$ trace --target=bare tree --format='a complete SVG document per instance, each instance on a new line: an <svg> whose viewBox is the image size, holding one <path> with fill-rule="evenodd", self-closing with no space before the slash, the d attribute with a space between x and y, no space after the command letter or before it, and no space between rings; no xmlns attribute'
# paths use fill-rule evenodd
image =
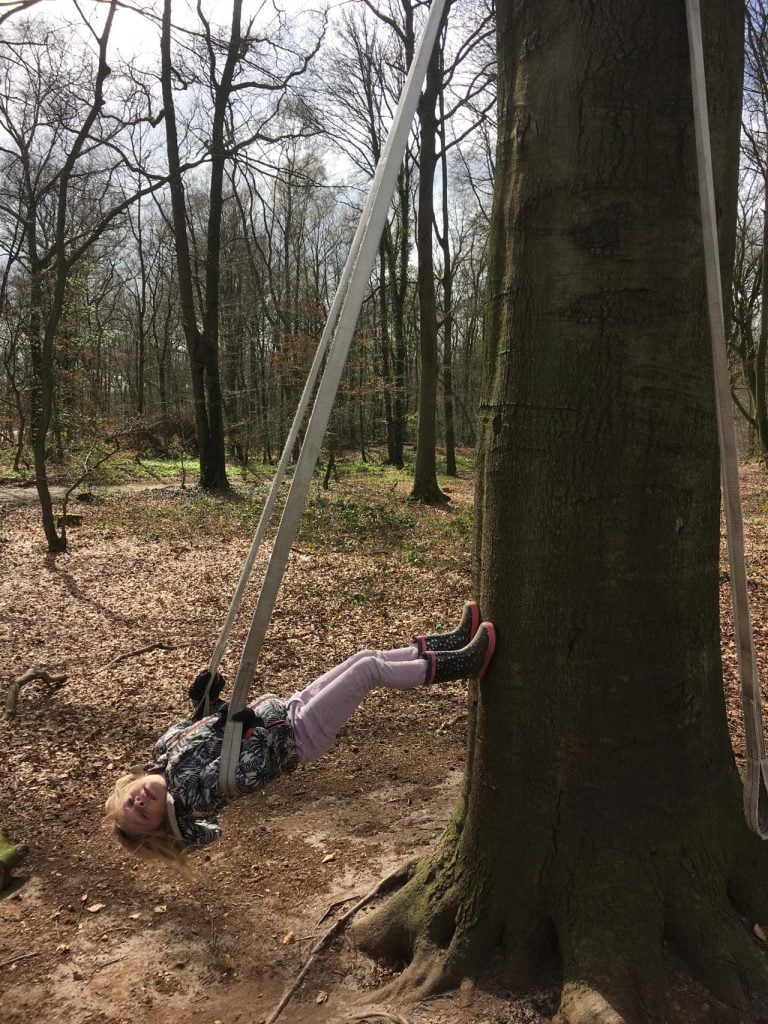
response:
<svg viewBox="0 0 768 1024"><path fill-rule="evenodd" d="M254 20L242 24L242 0L233 0L228 36L221 35L197 5L200 32L183 64L174 63L172 52L172 0L164 0L161 45L161 77L181 316L189 355L201 468L200 483L204 489L227 489L223 408L219 364L221 237L226 164L238 152L259 142L279 141L279 117L290 85L305 72L321 43L322 29L307 49L292 48L283 16L259 31ZM190 234L189 213L183 175L175 87L188 88L187 76L197 76L207 95L193 114L199 116L210 107L210 115L199 127L193 119L184 129L185 138L202 137L201 145L209 165L204 259L196 258ZM248 99L244 109L234 106L242 98ZM201 64L204 74L196 73Z"/></svg>
<svg viewBox="0 0 768 1024"><path fill-rule="evenodd" d="M734 338L750 396L751 410L742 408L757 433L763 462L768 464L768 406L766 402L766 356L768 350L768 244L768 7L763 0L749 0L746 6L745 97L742 131L742 151L746 166L745 194L754 196L756 187L761 192L763 203L762 212L749 220L761 223L760 256L759 270L750 257L755 248L750 243L750 231L740 235L743 246L739 247L734 283L742 294L735 296ZM743 279L743 274L750 271L752 283Z"/></svg>
<svg viewBox="0 0 768 1024"><path fill-rule="evenodd" d="M371 17L366 11L352 8L343 12L338 29L338 44L326 54L322 78L326 107L324 115L326 130L335 145L340 146L359 173L363 188L372 177L384 146L387 128L404 82L407 66L403 58L403 40L382 19ZM415 158L409 146L399 172L393 207L381 240L377 273L379 312L378 332L388 461L399 468L403 465L408 397L406 393L409 331L407 307L410 287L411 215L411 184Z"/></svg>
<svg viewBox="0 0 768 1024"><path fill-rule="evenodd" d="M65 26L21 21L0 41L0 119L2 163L0 209L6 216L0 239L7 264L25 277L26 308L24 337L29 350L31 373L30 419L36 479L45 535L51 552L66 548L66 529L59 533L55 524L46 468L47 435L52 424L57 432L54 360L76 269L102 245L122 237L121 216L140 195L150 193L166 184L161 176L135 190L122 173L131 166L137 138L148 130L152 121L151 96L138 85L130 70L110 65L107 52L118 2L106 4L102 25L84 21L93 45L84 47L75 31ZM23 243L16 245L20 224Z"/></svg>
<svg viewBox="0 0 768 1024"><path fill-rule="evenodd" d="M111 70L107 61L107 47L116 5L110 3L100 35L94 30L98 56L94 70L86 57L73 65L62 37L50 27L22 23L17 32L2 42L3 83L0 95L0 124L8 141L2 148L5 159L5 182L2 194L3 206L24 224L24 252L13 253L6 245L6 257L22 260L29 279L26 331L33 373L32 396L32 434L36 480L48 550L59 551L66 547L66 532L57 532L47 478L46 448L54 401L54 347L72 269L107 228L111 216L104 217L99 200L112 190L111 175L114 165L103 168L100 177L87 173L95 167L97 147L115 134L115 127L107 124L100 140L97 135L105 102L105 85ZM72 215L76 196L90 213L96 207L96 218ZM81 101L78 95L91 91L90 103ZM96 201L89 194L98 180Z"/></svg>

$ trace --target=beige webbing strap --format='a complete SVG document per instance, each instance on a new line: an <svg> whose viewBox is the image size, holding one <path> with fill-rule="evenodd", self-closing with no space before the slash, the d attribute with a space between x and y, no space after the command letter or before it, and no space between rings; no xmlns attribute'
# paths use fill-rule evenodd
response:
<svg viewBox="0 0 768 1024"><path fill-rule="evenodd" d="M240 610L251 574L268 529L272 521L281 487L287 475L288 467L315 390L316 385L348 291L353 268L356 262L363 235L359 230L354 239L316 351L276 470L248 553L242 567L238 582L208 666L210 674L210 679L204 695L205 704L204 713L208 715L210 708L209 698L212 682L224 654L232 627Z"/></svg>
<svg viewBox="0 0 768 1024"><path fill-rule="evenodd" d="M240 753L242 723L232 719L244 706L311 482L360 310L385 224L429 60L436 42L447 0L432 0L423 32L411 64L350 252L343 276L341 306L325 368L319 384L310 418L240 661L230 701L221 754L219 777L221 788L230 795L236 795L235 773Z"/></svg>
<svg viewBox="0 0 768 1024"><path fill-rule="evenodd" d="M738 462L727 356L717 233L717 228L699 0L686 0L686 5L700 197L702 220L708 306L715 378L715 389L723 497L726 527L735 639L741 687L746 747L746 767L744 789L744 808L748 825L763 838L768 838L768 786L759 679L752 632L745 565L743 521L739 489Z"/></svg>

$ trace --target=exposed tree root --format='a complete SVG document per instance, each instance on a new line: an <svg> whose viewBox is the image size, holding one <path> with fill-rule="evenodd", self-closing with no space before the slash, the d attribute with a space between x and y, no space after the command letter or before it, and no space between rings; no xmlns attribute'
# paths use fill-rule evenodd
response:
<svg viewBox="0 0 768 1024"><path fill-rule="evenodd" d="M462 981L476 977L486 950L493 944L491 933L495 919L484 913L485 899L462 900L461 874L452 852L451 839L459 833L456 826L449 828L431 857L421 865L417 873L387 904L356 924L354 931L355 940L362 949L395 963L406 963L407 967L384 991L384 997L410 1002L418 1001L460 985Z"/></svg>
<svg viewBox="0 0 768 1024"><path fill-rule="evenodd" d="M704 981L714 996L723 1003L743 1011L747 1008L749 1001L747 993L768 994L768 961L747 926L735 916L733 909L724 902L718 906L709 905L700 895L689 895L685 903L672 907L668 922L668 933L671 940L689 966L694 976Z"/></svg>
<svg viewBox="0 0 768 1024"><path fill-rule="evenodd" d="M477 977L493 956L514 990L525 990L552 970L554 952L563 980L557 1024L673 1024L705 1019L712 1024L743 1024L768 1020L768 946L754 934L753 925L766 921L765 850L750 860L732 847L715 857L705 845L706 856L677 846L649 862L611 849L597 845L565 870L563 863L543 871L536 880L494 880L481 859L476 857L471 875L463 873L453 840L460 842L460 828L453 827L397 894L355 925L354 935L360 949L404 967L399 976L382 991L382 998L410 1004ZM742 824L739 842L754 843L751 835L745 839Z"/></svg>
<svg viewBox="0 0 768 1024"><path fill-rule="evenodd" d="M626 1024L626 1018L620 1014L605 1000L603 996L583 985L571 983L563 989L560 1012L553 1018L552 1024Z"/></svg>
<svg viewBox="0 0 768 1024"><path fill-rule="evenodd" d="M390 892L409 878L413 870L415 862L411 861L399 867L384 878L352 907L337 919L334 923L313 946L309 956L293 983L287 988L273 1012L266 1019L265 1024L274 1024L300 985L314 962L317 955L340 933L355 914L376 897Z"/></svg>

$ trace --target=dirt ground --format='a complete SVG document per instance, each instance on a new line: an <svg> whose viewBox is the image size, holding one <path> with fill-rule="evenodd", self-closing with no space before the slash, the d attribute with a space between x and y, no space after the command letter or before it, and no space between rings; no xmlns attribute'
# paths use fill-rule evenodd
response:
<svg viewBox="0 0 768 1024"><path fill-rule="evenodd" d="M340 913L392 869L428 848L447 820L461 780L465 741L465 683L409 694L377 691L354 716L331 753L223 812L224 837L204 859L202 883L179 882L122 857L100 826L104 798L120 770L149 758L154 737L186 713L185 687L211 654L250 537L187 532L181 538L131 529L132 515L164 522L184 496L158 490L151 495L120 494L83 508L83 525L72 531L70 552L54 559L45 554L35 506L4 507L0 520L0 652L3 686L33 664L69 675L58 691L34 682L21 691L16 717L0 722L0 824L32 850L15 886L0 902L0 1013L5 1024L33 1021L48 1024L236 1024L264 1021L296 976L314 942ZM453 624L471 585L471 535L451 528L472 503L472 480L453 483L449 510L409 510L420 528L432 516L442 539L432 556L381 541L320 548L301 540L295 547L254 688L288 694L359 647L399 646L415 631ZM556 1010L555 990L516 998L490 977L471 993L453 993L377 1017L370 1008L389 972L356 951L347 934L316 959L304 983L279 1019L287 1024L392 1020L418 1024L539 1024ZM765 677L766 477L751 466L744 473L748 553L759 656ZM737 758L743 749L724 581L726 692ZM239 621L224 668L233 673L247 624Z"/></svg>

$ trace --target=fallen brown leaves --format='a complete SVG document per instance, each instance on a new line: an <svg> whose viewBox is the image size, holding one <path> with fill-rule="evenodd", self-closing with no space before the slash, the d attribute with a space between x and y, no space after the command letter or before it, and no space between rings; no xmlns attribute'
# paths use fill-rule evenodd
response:
<svg viewBox="0 0 768 1024"><path fill-rule="evenodd" d="M55 691L34 684L22 693L14 720L0 723L0 818L14 838L30 844L29 881L0 916L0 962L38 951L16 964L18 1019L39 1019L40 999L45 999L46 1024L73 1024L95 1015L109 1020L170 1021L213 986L252 984L247 999L263 999L265 1013L294 976L306 951L306 911L314 921L340 891L360 893L435 834L453 797L438 789L463 761L463 725L436 737L440 722L458 721L467 698L463 683L446 687L433 717L425 714L423 696L376 692L350 723L347 741L313 765L227 812L225 839L205 863L206 883L196 889L126 862L100 827L104 800L117 774L149 757L156 736L187 711L186 686L209 658L247 551L259 510L245 499L224 502L166 490L103 496L83 510L83 525L70 531L71 550L55 558L46 555L36 507L17 508L0 518L0 653L6 684L34 664L67 674L67 685ZM455 482L451 509L423 509L408 502L409 479L383 485L375 478L343 481L311 496L310 522L294 547L253 689L289 694L360 647L380 648L409 643L414 632L453 625L471 584L471 479ZM266 554L259 561L222 668L233 676ZM254 930L279 936L275 944L252 942ZM383 786L408 796L394 803L379 795ZM312 992L331 992L332 979L319 979ZM210 997L218 1005L226 994L215 986ZM171 991L176 1002L161 1011ZM295 943L278 941L292 931Z"/></svg>
<svg viewBox="0 0 768 1024"><path fill-rule="evenodd" d="M103 498L83 510L83 526L71 530L71 551L54 559L45 554L36 507L19 508L0 518L0 657L6 686L33 665L67 674L67 685L57 690L31 684L18 702L16 718L0 722L0 819L14 839L30 844L29 883L1 904L0 961L18 1007L17 1021L39 1019L44 1004L47 1024L80 1024L87 1019L168 1024L206 1007L206 1020L231 1020L246 1004L253 1019L268 1012L307 956L307 933L325 908L349 902L440 831L453 798L445 780L461 778L466 722L466 690L462 683L446 687L435 710L425 713L423 696L374 692L345 731L345 741L323 759L227 812L225 839L205 865L206 883L194 889L123 862L100 827L104 797L118 772L149 757L154 737L187 710L185 688L210 656L258 516L258 506L157 490ZM471 587L471 480L452 482L452 507L432 510L407 503L408 483L347 478L310 498L309 519L293 551L253 689L288 694L357 648L397 646L425 628L451 627ZM748 567L756 645L763 681L768 670L768 481L758 467L743 470ZM727 579L720 583L726 706L737 760L743 760L743 741ZM310 977L296 998L308 1002L327 992L329 1019L344 1019L332 973ZM264 564L262 556L223 665L233 675ZM352 959L359 986L374 987L382 978ZM358 1020L399 1020L382 1009ZM449 1020L431 1006L421 1020ZM323 954L324 971L334 969L333 953ZM527 1007L520 1020L542 1020Z"/></svg>

